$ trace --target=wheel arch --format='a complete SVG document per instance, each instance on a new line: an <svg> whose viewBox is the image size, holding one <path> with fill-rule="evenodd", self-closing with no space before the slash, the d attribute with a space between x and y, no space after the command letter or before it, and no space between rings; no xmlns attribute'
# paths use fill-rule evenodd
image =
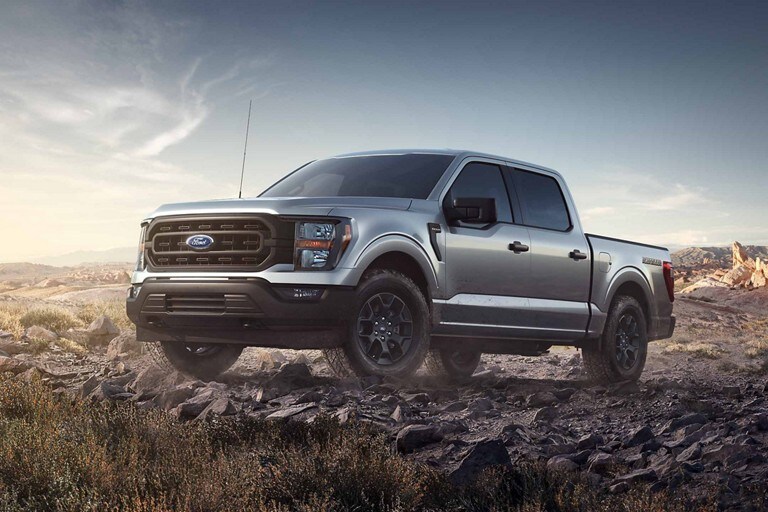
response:
<svg viewBox="0 0 768 512"><path fill-rule="evenodd" d="M391 235L372 241L356 261L355 266L359 271L357 278L358 283L367 270L378 268L395 270L402 273L412 279L422 291L429 305L438 288L438 281L435 269L426 252L416 241L404 236Z"/></svg>
<svg viewBox="0 0 768 512"><path fill-rule="evenodd" d="M608 310L617 296L623 295L635 298L640 304L645 316L646 326L649 332L652 326L652 315L650 309L652 303L651 299L652 295L651 289L644 275L637 269L633 267L625 267L618 272L609 286L608 291L604 300L605 309Z"/></svg>

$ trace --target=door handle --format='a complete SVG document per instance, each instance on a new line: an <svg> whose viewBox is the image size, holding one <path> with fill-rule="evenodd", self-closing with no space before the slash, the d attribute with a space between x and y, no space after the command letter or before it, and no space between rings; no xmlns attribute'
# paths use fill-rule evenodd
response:
<svg viewBox="0 0 768 512"><path fill-rule="evenodd" d="M577 248L569 253L569 257L573 259L574 260L582 260L587 259L588 255L585 253L580 252Z"/></svg>
<svg viewBox="0 0 768 512"><path fill-rule="evenodd" d="M521 243L522 242L516 241L510 244L509 243L508 249L518 254L520 253L529 251L529 246Z"/></svg>

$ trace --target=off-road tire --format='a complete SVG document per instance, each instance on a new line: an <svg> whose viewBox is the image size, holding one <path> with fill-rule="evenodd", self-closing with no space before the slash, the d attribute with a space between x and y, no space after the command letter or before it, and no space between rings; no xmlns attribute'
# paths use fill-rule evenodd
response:
<svg viewBox="0 0 768 512"><path fill-rule="evenodd" d="M635 298L628 296L617 296L614 300L610 309L605 327L598 347L582 348L584 366L590 378L597 383L604 384L638 380L646 363L648 343L646 318L642 307ZM626 315L630 315L636 320L639 337L639 350L633 365L629 368L622 368L617 353L617 334L620 320Z"/></svg>
<svg viewBox="0 0 768 512"><path fill-rule="evenodd" d="M453 381L463 381L469 379L476 370L482 355L480 352L473 352L463 353L441 349L434 349L429 351L424 364L431 375L444 378Z"/></svg>
<svg viewBox="0 0 768 512"><path fill-rule="evenodd" d="M365 273L356 291L356 298L348 324L348 338L343 348L349 367L359 376L377 375L382 377L405 378L411 376L423 363L429 349L430 337L430 316L427 302L420 288L408 277L401 272L385 269L374 269ZM378 294L393 295L407 306L410 314L411 333L409 346L397 361L387 365L379 364L367 355L358 341L358 321L367 303Z"/></svg>
<svg viewBox="0 0 768 512"><path fill-rule="evenodd" d="M323 352L327 364L337 378L347 378L355 375L355 372L350 363L345 350L343 347L336 347L338 348L324 349Z"/></svg>
<svg viewBox="0 0 768 512"><path fill-rule="evenodd" d="M163 341L165 342L152 342L146 343L147 351L157 365L161 368L172 372L176 370L192 377L205 381L211 381L227 370L235 363L245 347L234 345L215 345L211 354L195 354L187 349L187 344L176 342Z"/></svg>

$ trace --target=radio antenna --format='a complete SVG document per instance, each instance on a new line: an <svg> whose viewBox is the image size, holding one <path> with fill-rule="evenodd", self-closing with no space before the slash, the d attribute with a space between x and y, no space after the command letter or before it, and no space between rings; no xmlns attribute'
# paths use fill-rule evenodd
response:
<svg viewBox="0 0 768 512"><path fill-rule="evenodd" d="M243 157L241 172L241 176L238 199L242 199L242 191L243 185L244 169L246 158L249 131L251 112L252 100L249 100L249 107L247 124L246 129L245 143Z"/></svg>

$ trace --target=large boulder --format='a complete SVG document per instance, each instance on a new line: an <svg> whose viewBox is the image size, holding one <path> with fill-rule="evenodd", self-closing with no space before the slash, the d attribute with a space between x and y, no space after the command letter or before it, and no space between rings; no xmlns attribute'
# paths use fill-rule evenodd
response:
<svg viewBox="0 0 768 512"><path fill-rule="evenodd" d="M720 281L730 286L739 286L747 283L752 276L753 270L745 265L741 264L728 271L720 280Z"/></svg>
<svg viewBox="0 0 768 512"><path fill-rule="evenodd" d="M748 254L745 248L737 241L735 241L732 246L733 260L733 267L734 269L740 266L746 267L750 270L755 270L756 266L755 260L752 259Z"/></svg>
<svg viewBox="0 0 768 512"><path fill-rule="evenodd" d="M759 288L764 287L768 285L768 276L766 275L767 269L761 268L760 270L756 270L752 275L750 281L751 286L755 288Z"/></svg>
<svg viewBox="0 0 768 512"><path fill-rule="evenodd" d="M94 320L87 328L87 332L88 336L87 343L90 346L102 346L107 344L121 332L119 330L108 316L102 315Z"/></svg>
<svg viewBox="0 0 768 512"><path fill-rule="evenodd" d="M431 425L422 425L414 424L405 427L399 431L396 437L396 443L398 451L405 453L411 453L426 445L441 441L443 437L438 428Z"/></svg>

